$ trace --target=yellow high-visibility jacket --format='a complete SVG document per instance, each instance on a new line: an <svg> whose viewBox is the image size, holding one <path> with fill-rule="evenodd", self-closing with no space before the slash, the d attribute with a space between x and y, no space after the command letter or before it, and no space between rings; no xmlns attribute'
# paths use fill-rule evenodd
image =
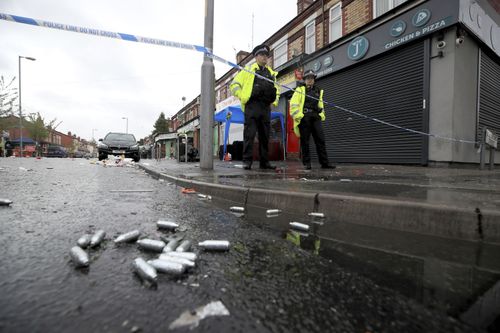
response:
<svg viewBox="0 0 500 333"><path fill-rule="evenodd" d="M290 114L293 120L293 130L297 137L300 137L300 132L298 127L302 118L304 117L303 109L304 107L306 96L306 86L301 86L296 88L294 93L290 101ZM318 107L320 111L319 115L322 121L325 121L326 118L324 110L323 95L324 92L323 89L320 89L320 94L318 103Z"/></svg>
<svg viewBox="0 0 500 333"><path fill-rule="evenodd" d="M245 106L251 97L255 75L243 70L241 70L234 78L230 85L230 89L232 94L239 99L241 103L241 107L244 113ZM276 81L276 77L279 72L273 71L267 64L266 67L274 78L274 85L276 89L276 99L272 104L277 107L278 103L280 94L279 92L280 88ZM254 73L259 69L258 63L254 63L244 68Z"/></svg>

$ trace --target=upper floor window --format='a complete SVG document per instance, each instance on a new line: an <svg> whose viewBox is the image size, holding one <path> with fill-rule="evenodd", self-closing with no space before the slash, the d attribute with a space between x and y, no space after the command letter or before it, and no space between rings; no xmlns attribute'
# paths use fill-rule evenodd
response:
<svg viewBox="0 0 500 333"><path fill-rule="evenodd" d="M311 21L313 22L308 23L305 28L305 54L309 54L314 52L316 47L315 34L315 21Z"/></svg>
<svg viewBox="0 0 500 333"><path fill-rule="evenodd" d="M287 51L287 40L285 40L274 49L274 56L273 54L274 62L274 68L278 67L283 64L287 62L288 58Z"/></svg>
<svg viewBox="0 0 500 333"><path fill-rule="evenodd" d="M330 43L339 38L342 37L342 18L341 1L331 8L330 7L329 16L329 41Z"/></svg>
<svg viewBox="0 0 500 333"><path fill-rule="evenodd" d="M374 18L378 17L407 1L408 0L373 0L373 4Z"/></svg>

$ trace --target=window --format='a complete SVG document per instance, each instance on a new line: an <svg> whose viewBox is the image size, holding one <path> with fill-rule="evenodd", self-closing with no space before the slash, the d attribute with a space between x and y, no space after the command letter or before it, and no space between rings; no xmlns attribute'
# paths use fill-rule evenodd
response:
<svg viewBox="0 0 500 333"><path fill-rule="evenodd" d="M408 0L375 0L373 1L374 13L374 18L378 17L407 1Z"/></svg>
<svg viewBox="0 0 500 333"><path fill-rule="evenodd" d="M305 53L308 54L313 53L315 50L316 45L315 36L315 21L312 21L306 25L305 32Z"/></svg>
<svg viewBox="0 0 500 333"><path fill-rule="evenodd" d="M339 2L339 3L332 7L329 12L329 41L330 43L339 38L342 37L342 19L341 2Z"/></svg>
<svg viewBox="0 0 500 333"><path fill-rule="evenodd" d="M273 55L274 61L274 68L275 68L287 62L287 42L285 39L285 41L278 45L274 50L274 57Z"/></svg>

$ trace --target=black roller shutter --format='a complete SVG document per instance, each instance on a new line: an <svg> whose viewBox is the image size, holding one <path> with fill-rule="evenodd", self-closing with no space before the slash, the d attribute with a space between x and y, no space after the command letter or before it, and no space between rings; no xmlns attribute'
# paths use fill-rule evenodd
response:
<svg viewBox="0 0 500 333"><path fill-rule="evenodd" d="M325 90L324 101L330 101L344 108L406 128L425 132L429 125L423 109L425 68L424 41L384 55L378 58L318 80L318 85ZM326 107L327 118L323 125L325 132L327 150L330 161L339 162L405 164L427 164L427 139L421 135L395 128L353 115L333 107ZM311 143L311 153L317 158L316 150Z"/></svg>
<svg viewBox="0 0 500 333"><path fill-rule="evenodd" d="M477 141L482 141L483 132L482 129L486 127L487 128L494 131L496 134L500 134L500 65L497 63L485 53L481 51L480 73L479 104L479 109L478 126L476 132Z"/></svg>

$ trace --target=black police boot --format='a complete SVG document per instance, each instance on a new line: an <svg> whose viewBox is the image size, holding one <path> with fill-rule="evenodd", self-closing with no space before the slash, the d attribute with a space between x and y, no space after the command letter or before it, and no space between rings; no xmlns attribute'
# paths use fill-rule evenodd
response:
<svg viewBox="0 0 500 333"><path fill-rule="evenodd" d="M335 169L336 167L336 166L328 164L325 164L320 167L323 169Z"/></svg>

